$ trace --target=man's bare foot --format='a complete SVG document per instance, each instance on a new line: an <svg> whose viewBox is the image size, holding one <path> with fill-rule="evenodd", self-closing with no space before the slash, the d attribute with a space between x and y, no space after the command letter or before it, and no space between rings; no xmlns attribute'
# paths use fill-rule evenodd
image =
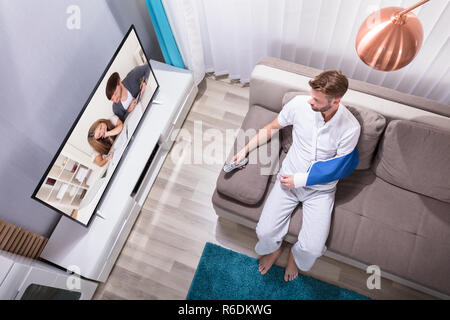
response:
<svg viewBox="0 0 450 320"><path fill-rule="evenodd" d="M272 253L262 256L259 261L259 272L263 275L264 275L268 272L271 267L275 262L281 253L282 251L282 247L281 247Z"/></svg>
<svg viewBox="0 0 450 320"><path fill-rule="evenodd" d="M298 275L298 269L291 251L290 250L288 262L285 271L284 280L287 282L294 280Z"/></svg>

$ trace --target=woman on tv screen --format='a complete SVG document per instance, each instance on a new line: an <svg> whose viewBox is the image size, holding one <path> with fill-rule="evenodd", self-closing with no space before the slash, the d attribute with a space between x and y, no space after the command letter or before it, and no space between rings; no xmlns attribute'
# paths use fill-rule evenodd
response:
<svg viewBox="0 0 450 320"><path fill-rule="evenodd" d="M109 153L112 145L117 135L120 134L123 128L123 122L115 115L108 119L100 119L93 123L90 128L88 132L88 141L91 146L96 154L95 161L98 166L103 167L106 163L112 159L114 153Z"/></svg>

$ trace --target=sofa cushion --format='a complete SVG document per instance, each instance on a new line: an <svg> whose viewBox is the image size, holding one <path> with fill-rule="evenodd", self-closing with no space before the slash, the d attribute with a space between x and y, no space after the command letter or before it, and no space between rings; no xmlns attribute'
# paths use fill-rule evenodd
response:
<svg viewBox="0 0 450 320"><path fill-rule="evenodd" d="M387 122L384 116L372 110L352 105L344 104L347 108L354 116L358 121L361 127L361 131L357 146L359 157L359 162L356 170L365 170L370 168L374 157L376 148L384 130Z"/></svg>
<svg viewBox="0 0 450 320"><path fill-rule="evenodd" d="M373 167L375 174L382 179L399 187L419 193L445 202L450 203L450 163L449 159L450 151L450 131L440 128L434 127L430 125L406 120L393 120L389 124L383 137Z"/></svg>
<svg viewBox="0 0 450 320"><path fill-rule="evenodd" d="M271 179L267 189L260 202L255 205L248 205L220 193L216 189L213 194L212 199L213 205L252 222L256 225L259 220L261 214L266 200L272 189L275 183L275 179ZM289 225L288 235L294 238L297 238L302 226L302 206L300 202L299 204L293 211ZM216 211L217 212L220 216L220 212Z"/></svg>
<svg viewBox="0 0 450 320"><path fill-rule="evenodd" d="M217 191L224 195L249 205L254 205L260 202L267 188L268 182L273 170L277 170L279 153L280 148L278 135L276 133L268 143L254 150L248 155L249 161L244 169L237 169L227 173L221 170L217 181ZM244 120L240 130L228 157L226 162L230 162L233 156L242 149L257 132L260 129L273 120L278 114L268 110L260 106L251 106Z"/></svg>
<svg viewBox="0 0 450 320"><path fill-rule="evenodd" d="M359 156L359 162L356 170L365 170L370 168L375 152L377 146L381 136L386 126L386 119L380 114L372 110L361 107L345 104L346 108L352 113L361 125L361 133L357 145ZM292 143L292 126L286 126L280 130L281 148L286 152L288 151ZM304 92L287 92L284 96L282 102L283 106L298 95L304 95Z"/></svg>
<svg viewBox="0 0 450 320"><path fill-rule="evenodd" d="M292 125L290 125L285 127L280 130L280 141L282 150L287 153L289 149L292 144ZM285 93L282 100L282 107L295 97L295 96L299 95L303 95L307 94L305 92L291 91L286 93Z"/></svg>

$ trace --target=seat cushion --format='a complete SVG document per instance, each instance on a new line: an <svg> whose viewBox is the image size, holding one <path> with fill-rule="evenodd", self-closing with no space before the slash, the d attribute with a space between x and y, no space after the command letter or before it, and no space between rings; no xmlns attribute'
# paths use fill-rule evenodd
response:
<svg viewBox="0 0 450 320"><path fill-rule="evenodd" d="M365 170L370 168L375 154L375 151L380 140L382 134L386 126L386 120L384 116L372 110L361 107L345 104L346 108L355 116L361 126L361 133L357 145L359 156L359 162L356 170ZM286 152L288 151L292 143L292 126L287 126L280 130L281 147ZM306 93L300 92L287 92L282 99L283 106L291 100L297 95L303 95Z"/></svg>
<svg viewBox="0 0 450 320"><path fill-rule="evenodd" d="M369 170L356 172L347 178L340 180L337 187L335 204L330 233L327 243L329 249L369 265L378 265L382 270L450 295L450 280L448 276L448 268L450 261L450 204L403 189L388 183L377 177Z"/></svg>
<svg viewBox="0 0 450 320"><path fill-rule="evenodd" d="M393 120L388 125L381 141L379 150L377 154L373 165L373 169L377 176L386 181L399 187L419 193L445 202L450 203L450 130L434 127L430 125L406 120Z"/></svg>
<svg viewBox="0 0 450 320"><path fill-rule="evenodd" d="M220 193L216 189L213 194L212 198L212 202L215 206L251 221L256 224L259 220L261 214L266 200L272 189L275 183L274 177L270 181L267 189L262 198L260 202L254 205L248 205ZM299 204L292 213L288 231L288 235L289 235L295 239L297 238L302 226L302 206L300 202Z"/></svg>
<svg viewBox="0 0 450 320"><path fill-rule="evenodd" d="M278 135L276 133L268 143L255 149L248 155L249 161L244 169L237 169L227 173L221 170L217 182L217 191L222 194L248 205L255 205L260 202L267 188L268 182L273 170L277 171L279 166L279 154L280 148ZM233 156L242 149L257 132L260 129L273 120L278 114L268 110L260 106L251 106L246 116L228 157L226 162L230 162Z"/></svg>
<svg viewBox="0 0 450 320"><path fill-rule="evenodd" d="M269 183L269 184L263 195L262 199L257 203L253 205L246 204L231 197L225 195L219 192L217 188L214 192L212 197L212 201L213 205L234 214L256 223L258 222L262 211L264 206L265 201L274 185L274 183Z"/></svg>

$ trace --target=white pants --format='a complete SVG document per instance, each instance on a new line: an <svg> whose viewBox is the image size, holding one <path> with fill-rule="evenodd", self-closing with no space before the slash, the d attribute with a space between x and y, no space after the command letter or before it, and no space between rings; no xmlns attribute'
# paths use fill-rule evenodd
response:
<svg viewBox="0 0 450 320"><path fill-rule="evenodd" d="M291 215L296 206L301 202L303 215L302 220L302 227L298 236L298 240L293 246L291 250L296 264L301 271L309 271L317 258L321 256L326 250L325 242L326 242L329 232L336 188L325 191L314 190L308 187L304 187L289 189L281 185L278 179L279 175L266 201L260 218L256 228L256 232L259 240L255 247L256 254L265 255L274 252L281 246L283 239L288 232Z"/></svg>

